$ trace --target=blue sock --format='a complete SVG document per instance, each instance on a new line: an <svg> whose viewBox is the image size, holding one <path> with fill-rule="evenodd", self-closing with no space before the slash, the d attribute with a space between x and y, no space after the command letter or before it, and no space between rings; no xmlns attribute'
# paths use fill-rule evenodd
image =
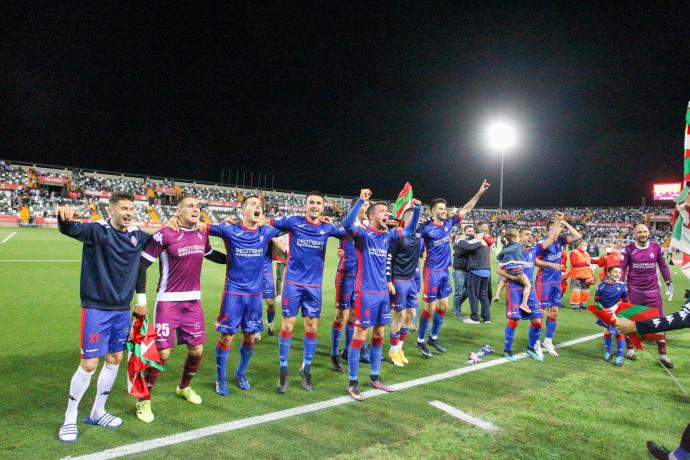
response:
<svg viewBox="0 0 690 460"><path fill-rule="evenodd" d="M348 350L348 358L349 380L357 380L358 378L359 362L361 350L362 342L363 341L353 340Z"/></svg>
<svg viewBox="0 0 690 460"><path fill-rule="evenodd" d="M690 453L679 446L676 450L673 451L673 455L679 460L690 460Z"/></svg>
<svg viewBox="0 0 690 460"><path fill-rule="evenodd" d="M429 327L429 322L431 315L425 309L420 316L418 332L418 341L423 341L426 337L427 332Z"/></svg>
<svg viewBox="0 0 690 460"><path fill-rule="evenodd" d="M252 356L254 349L253 344L251 345L247 343L243 342L240 348L240 358L236 372L239 375L246 375L246 371Z"/></svg>
<svg viewBox="0 0 690 460"><path fill-rule="evenodd" d="M607 353L612 353L612 338L610 334L605 334L604 336L604 340L605 350Z"/></svg>
<svg viewBox="0 0 690 460"><path fill-rule="evenodd" d="M382 340L378 340L376 341L372 340L370 344L370 375L374 376L378 376L380 372L380 368L382 359Z"/></svg>
<svg viewBox="0 0 690 460"><path fill-rule="evenodd" d="M555 333L555 332L557 325L557 321L554 319L547 319L546 324L546 330L545 337L548 339L552 339Z"/></svg>
<svg viewBox="0 0 690 460"><path fill-rule="evenodd" d="M433 315L432 319L431 336L433 338L437 338L443 323L445 315L445 313L437 309Z"/></svg>
<svg viewBox="0 0 690 460"><path fill-rule="evenodd" d="M528 346L530 349L534 349L541 336L541 323L538 323L538 327L535 327L535 323L531 323L528 334Z"/></svg>
<svg viewBox="0 0 690 460"><path fill-rule="evenodd" d="M345 332L345 341L344 348L345 350L349 350L351 342L353 337L354 329L354 323L352 323L348 321L346 325Z"/></svg>
<svg viewBox="0 0 690 460"><path fill-rule="evenodd" d="M617 357L623 358L622 357L624 356L625 348L625 340L623 335L619 335L621 336L617 336Z"/></svg>
<svg viewBox="0 0 690 460"><path fill-rule="evenodd" d="M317 342L316 333L305 333L304 337L303 348L303 367L305 373L310 373L311 369L311 364L316 350Z"/></svg>
<svg viewBox="0 0 690 460"><path fill-rule="evenodd" d="M338 354L339 346L342 334L342 326L334 321L331 332L331 356L337 356Z"/></svg>
<svg viewBox="0 0 690 460"><path fill-rule="evenodd" d="M231 352L231 347L224 348L218 344L216 346L216 359L217 381L227 381L227 376L226 367L228 358Z"/></svg>
<svg viewBox="0 0 690 460"><path fill-rule="evenodd" d="M286 375L288 371L288 360L289 352L291 344L291 333L285 332L282 329L279 334L279 353L280 375Z"/></svg>
<svg viewBox="0 0 690 460"><path fill-rule="evenodd" d="M276 315L276 311L274 310L267 312L267 322L269 323L273 323L274 320Z"/></svg>
<svg viewBox="0 0 690 460"><path fill-rule="evenodd" d="M515 334L515 330L519 323L515 320L508 320L507 324L505 328L504 339L504 351L512 351L513 343Z"/></svg>

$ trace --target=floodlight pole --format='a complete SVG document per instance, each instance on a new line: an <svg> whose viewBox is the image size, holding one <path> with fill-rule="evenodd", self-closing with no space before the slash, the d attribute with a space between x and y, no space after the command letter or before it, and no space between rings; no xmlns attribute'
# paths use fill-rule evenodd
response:
<svg viewBox="0 0 690 460"><path fill-rule="evenodd" d="M503 205L503 190L504 168L504 154L505 152L503 148L501 151L501 164L500 183L499 204L499 209L502 209Z"/></svg>

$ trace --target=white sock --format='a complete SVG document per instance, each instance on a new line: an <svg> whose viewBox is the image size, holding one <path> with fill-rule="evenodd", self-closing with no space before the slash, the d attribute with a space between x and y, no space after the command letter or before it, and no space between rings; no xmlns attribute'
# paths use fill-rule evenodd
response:
<svg viewBox="0 0 690 460"><path fill-rule="evenodd" d="M666 360L668 359L666 354L660 354L659 356L661 360Z"/></svg>
<svg viewBox="0 0 690 460"><path fill-rule="evenodd" d="M119 364L113 364L105 363L99 375L97 383L97 393L91 413L90 417L94 420L100 419L105 413L105 405L118 373Z"/></svg>
<svg viewBox="0 0 690 460"><path fill-rule="evenodd" d="M544 338L544 343L546 344L550 344L552 343L552 339L550 338Z"/></svg>
<svg viewBox="0 0 690 460"><path fill-rule="evenodd" d="M80 365L71 379L67 409L65 413L64 424L75 424L77 420L78 406L90 383L91 378L95 371L89 372L85 371Z"/></svg>

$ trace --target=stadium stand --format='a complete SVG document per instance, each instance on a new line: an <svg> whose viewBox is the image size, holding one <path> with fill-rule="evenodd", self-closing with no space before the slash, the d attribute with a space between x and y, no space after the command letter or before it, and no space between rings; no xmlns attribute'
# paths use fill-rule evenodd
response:
<svg viewBox="0 0 690 460"><path fill-rule="evenodd" d="M302 212L304 193L300 192L256 189L244 187L234 187L165 178L137 177L136 175L23 164L15 162L0 161L0 224L19 225L54 225L53 209L59 204L69 204L76 207L84 218L97 220L107 216L107 199L113 191L126 191L135 195L135 213L137 221L144 227L158 228L174 214L177 197L184 195L195 195L202 204L204 218L216 222L236 214L241 200L250 194L259 196L265 203L265 215L278 217ZM614 240L626 243L630 241L629 233L632 225L643 220L649 223L652 240L662 243L667 242L673 208L649 207L618 207L585 209L572 207L558 210L565 213L566 219L583 232L585 238L598 245L604 245ZM487 221L496 235L511 227L531 227L535 233L541 234L555 209L499 209L482 208L473 210L465 221L470 222ZM339 221L349 208L351 197L327 196L327 213Z"/></svg>

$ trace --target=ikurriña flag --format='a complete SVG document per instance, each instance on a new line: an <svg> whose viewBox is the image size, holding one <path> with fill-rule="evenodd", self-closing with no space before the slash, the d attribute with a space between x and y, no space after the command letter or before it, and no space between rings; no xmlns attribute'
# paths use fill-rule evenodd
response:
<svg viewBox="0 0 690 460"><path fill-rule="evenodd" d="M411 185L407 181L405 185L399 194L394 205L393 209L397 220L400 220L403 214L411 205L413 197L413 191Z"/></svg>
<svg viewBox="0 0 690 460"><path fill-rule="evenodd" d="M128 356L128 392L132 395L140 399L148 396L150 392L146 385L144 377L144 372L147 368L154 367L162 371L164 367L158 352L156 345L156 339L157 335L153 325L149 323L148 317L142 318L135 318L131 328L129 341L127 342Z"/></svg>

